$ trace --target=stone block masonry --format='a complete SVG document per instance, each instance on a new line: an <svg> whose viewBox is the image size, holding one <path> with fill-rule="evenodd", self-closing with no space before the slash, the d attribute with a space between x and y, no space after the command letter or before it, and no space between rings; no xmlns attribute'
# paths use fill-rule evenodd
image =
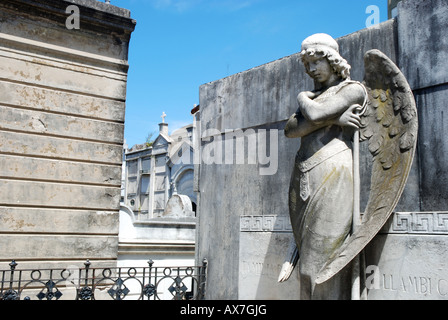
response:
<svg viewBox="0 0 448 320"><path fill-rule="evenodd" d="M93 0L5 0L0 3L0 258L2 269L13 259L20 262L22 268L34 268L54 266L81 265L88 258L97 265L115 265L118 251L118 227L124 123L128 62L128 51L131 34L136 26L128 10ZM79 8L79 28L68 28L66 22L70 15L66 10L70 5Z"/></svg>

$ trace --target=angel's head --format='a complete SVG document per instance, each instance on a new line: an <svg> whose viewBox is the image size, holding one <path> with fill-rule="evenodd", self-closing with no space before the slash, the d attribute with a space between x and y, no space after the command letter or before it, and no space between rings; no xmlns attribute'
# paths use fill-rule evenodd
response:
<svg viewBox="0 0 448 320"><path fill-rule="evenodd" d="M339 53L339 47L336 41L330 36L326 34L316 34L309 37L303 41L300 55L305 66L307 72L316 82L323 83L330 76L335 76L343 80L350 79L350 66L345 59L343 59Z"/></svg>

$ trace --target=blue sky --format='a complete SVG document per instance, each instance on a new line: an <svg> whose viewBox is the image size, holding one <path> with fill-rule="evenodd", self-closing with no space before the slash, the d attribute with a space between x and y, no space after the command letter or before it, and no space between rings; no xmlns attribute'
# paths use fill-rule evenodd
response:
<svg viewBox="0 0 448 320"><path fill-rule="evenodd" d="M125 128L125 138L129 147L135 144L144 142L149 133L153 133L156 138L163 111L167 114L166 120L171 131L192 122L191 110L195 104L199 104L199 89L200 85L267 63L298 52L302 41L311 34L320 32L327 33L336 38L346 35L366 27L366 20L372 15L365 10L371 5L378 5L381 23L387 19L387 0L187 0L111 0L111 4L130 10L132 18L138 22L131 39L129 57L130 66L128 80Z"/></svg>

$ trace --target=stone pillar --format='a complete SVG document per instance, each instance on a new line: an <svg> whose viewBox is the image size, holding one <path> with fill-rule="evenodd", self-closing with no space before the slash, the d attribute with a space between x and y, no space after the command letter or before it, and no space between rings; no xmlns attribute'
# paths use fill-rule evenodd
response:
<svg viewBox="0 0 448 320"><path fill-rule="evenodd" d="M397 14L397 6L400 1L401 3L401 0L388 0L388 19L395 18Z"/></svg>
<svg viewBox="0 0 448 320"><path fill-rule="evenodd" d="M169 134L168 123L160 123L159 126L159 130L160 134L164 134L165 136L169 136Z"/></svg>
<svg viewBox="0 0 448 320"><path fill-rule="evenodd" d="M124 126L129 40L135 26L129 11L98 1L88 0L2 0L0 5L0 107L2 116L0 122L0 260L3 267L14 258L22 268L80 264L88 258L96 266L107 264L114 265L117 257L121 169Z"/></svg>

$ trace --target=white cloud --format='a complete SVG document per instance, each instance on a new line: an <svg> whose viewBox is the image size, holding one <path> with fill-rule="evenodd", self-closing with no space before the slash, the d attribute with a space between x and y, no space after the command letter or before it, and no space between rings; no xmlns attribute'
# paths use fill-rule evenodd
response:
<svg viewBox="0 0 448 320"><path fill-rule="evenodd" d="M151 0L151 3L155 9L166 10L174 10L181 13L197 8L200 6L207 9L214 10L237 11L251 6L263 0L248 0L244 1L240 0Z"/></svg>
<svg viewBox="0 0 448 320"><path fill-rule="evenodd" d="M184 12L196 6L202 2L205 2L202 0L151 0L151 3L155 9L162 10L174 10L178 12Z"/></svg>
<svg viewBox="0 0 448 320"><path fill-rule="evenodd" d="M176 130L181 128L187 125L189 125L193 123L193 119L192 117L190 121L186 120L174 120L169 123L169 133L171 134Z"/></svg>

